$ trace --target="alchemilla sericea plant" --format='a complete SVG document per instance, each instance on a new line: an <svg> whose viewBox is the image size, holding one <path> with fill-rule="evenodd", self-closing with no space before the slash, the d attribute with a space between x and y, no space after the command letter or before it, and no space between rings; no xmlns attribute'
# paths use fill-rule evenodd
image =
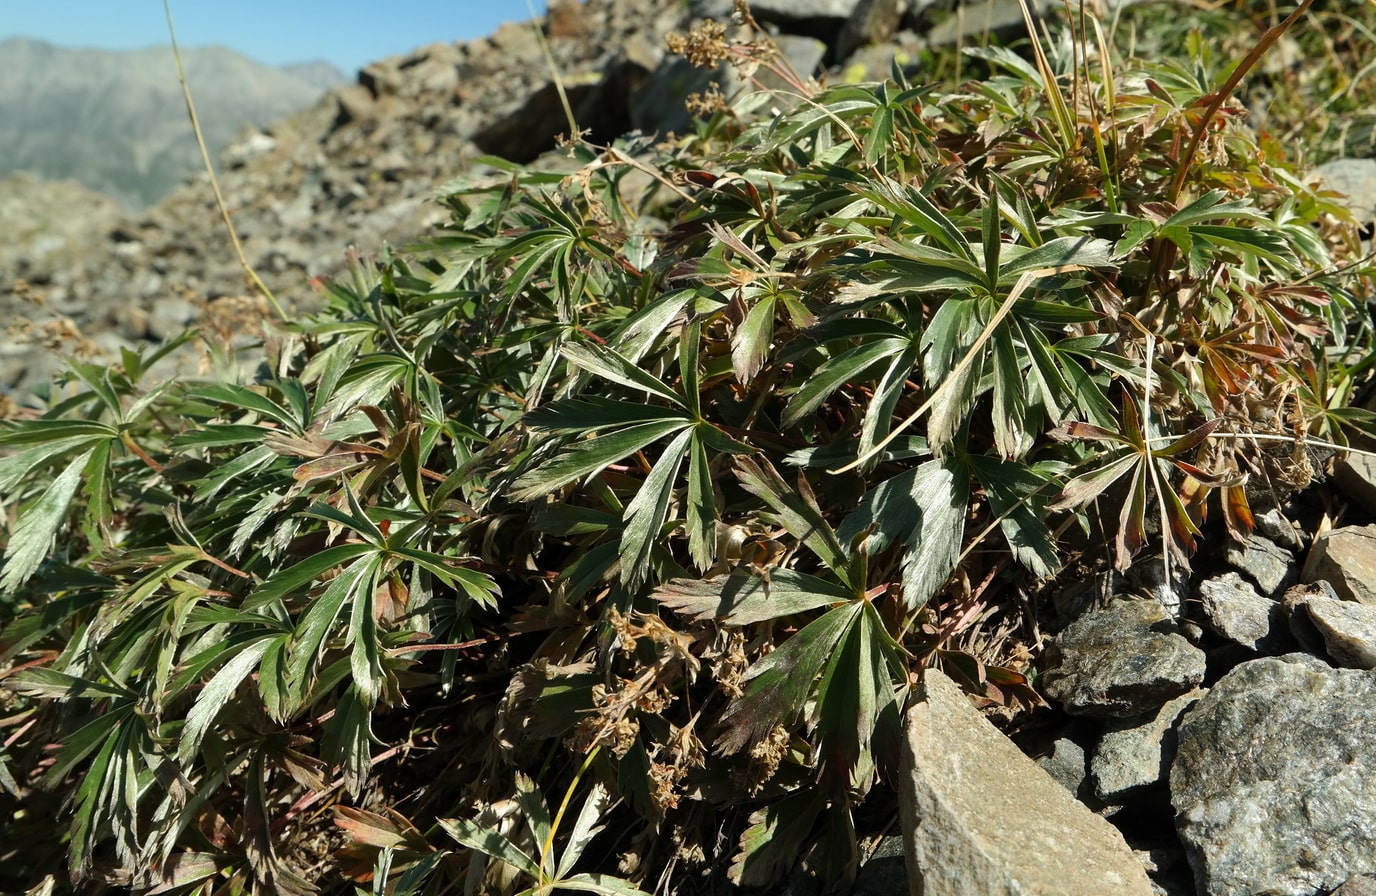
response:
<svg viewBox="0 0 1376 896"><path fill-rule="evenodd" d="M767 42L734 41L709 24L673 43L697 62L773 67L792 90L694 98L704 117L687 137L569 145L559 167L489 164L489 174L444 188L452 219L422 250L355 265L326 310L267 339L256 376L244 381L153 383L154 351L105 368L78 364L47 406L0 429L8 541L0 580L11 614L0 643L6 706L0 785L23 810L4 829L35 867L64 856L74 881L104 880L142 892L586 892L695 891L721 881L764 887L802 863L838 887L853 877L867 814L889 805L902 713L924 668L938 664L991 706L1030 707L1038 589L1076 559L1127 565L1150 542L1183 567L1207 525L1246 530L1257 502L1306 482L1307 447L1369 422L1347 403L1368 373L1371 335L1361 308L1371 286L1354 229L1339 207L1250 131L1219 64L1115 61L1090 20L1046 48L973 50L987 76L954 89L892 81L821 88L788 72Z"/></svg>

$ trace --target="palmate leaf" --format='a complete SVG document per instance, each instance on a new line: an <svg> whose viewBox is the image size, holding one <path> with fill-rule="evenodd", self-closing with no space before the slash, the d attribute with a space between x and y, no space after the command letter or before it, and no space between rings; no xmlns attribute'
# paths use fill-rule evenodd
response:
<svg viewBox="0 0 1376 896"><path fill-rule="evenodd" d="M855 595L837 584L787 568L778 568L770 571L768 578L747 569L740 569L728 575L705 579L675 579L657 588L653 595L660 603L694 619L715 619L727 624L742 626L796 614L854 599Z"/></svg>
<svg viewBox="0 0 1376 896"><path fill-rule="evenodd" d="M875 527L868 539L868 552L877 553L896 540L905 544L903 567L904 604L910 609L918 609L947 582L960 555L964 518L969 496L967 473L952 460L943 459L929 461L911 470L886 480L866 493L859 505L843 522L836 535L848 541Z"/></svg>
<svg viewBox="0 0 1376 896"><path fill-rule="evenodd" d="M872 603L861 600L859 612L830 657L818 687L815 715L818 751L832 781L848 781L851 772L869 750L872 736L881 716L893 710L898 698L894 680L906 679L906 669L899 655L899 648L890 636Z"/></svg>
<svg viewBox="0 0 1376 896"><path fill-rule="evenodd" d="M783 645L767 655L748 670L744 696L729 705L719 718L723 731L717 739L717 746L724 753L735 753L762 740L778 725L801 713L813 690L817 677L866 605L865 601L854 601L826 613L789 638Z"/></svg>

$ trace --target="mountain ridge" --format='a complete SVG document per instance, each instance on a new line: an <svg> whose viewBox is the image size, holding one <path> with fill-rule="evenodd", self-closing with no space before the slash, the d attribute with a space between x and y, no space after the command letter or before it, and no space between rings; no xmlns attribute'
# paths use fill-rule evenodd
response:
<svg viewBox="0 0 1376 896"><path fill-rule="evenodd" d="M23 170L48 179L71 179L116 198L128 211L139 211L158 202L201 165L186 115L173 55L167 45L125 51L69 48L34 38L8 38L0 42L0 52L8 63L0 71L0 175ZM217 154L247 127L262 127L311 105L330 88L348 81L337 69L332 80L326 63L308 61L286 67L268 66L222 44L183 49L183 63L212 153Z"/></svg>

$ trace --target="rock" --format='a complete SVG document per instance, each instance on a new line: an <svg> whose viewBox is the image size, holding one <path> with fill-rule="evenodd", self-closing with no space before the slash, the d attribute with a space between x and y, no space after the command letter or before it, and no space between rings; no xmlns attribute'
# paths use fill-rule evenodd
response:
<svg viewBox="0 0 1376 896"><path fill-rule="evenodd" d="M1019 0L971 0L960 5L956 12L929 30L926 37L932 45L951 44L976 35L991 34L1006 35L1025 32L1025 22ZM1053 0L1034 0L1028 5L1038 12L1052 4Z"/></svg>
<svg viewBox="0 0 1376 896"><path fill-rule="evenodd" d="M900 783L903 822L914 892L929 896L970 896L974 894L1021 894L1041 896L1146 896L1153 893L1145 872L1114 827L1084 807L986 720L951 680L932 668L926 672L926 699L907 713L904 756L905 773Z"/></svg>
<svg viewBox="0 0 1376 896"><path fill-rule="evenodd" d="M1364 874L1351 877L1341 886L1330 895L1332 896L1376 896L1376 875L1368 875Z"/></svg>
<svg viewBox="0 0 1376 896"><path fill-rule="evenodd" d="M1230 541L1225 554L1225 561L1252 581L1264 597L1278 599L1286 588L1295 583L1297 577L1296 562L1293 554L1270 539L1253 533L1240 541Z"/></svg>
<svg viewBox="0 0 1376 896"><path fill-rule="evenodd" d="M901 20L903 11L898 0L860 0L846 21L837 42L836 57L842 59L848 58L858 47L882 44L894 34Z"/></svg>
<svg viewBox="0 0 1376 896"><path fill-rule="evenodd" d="M1288 549L1297 549L1302 547L1305 540L1301 531L1280 509L1274 507L1255 517L1257 532L1269 539L1278 545Z"/></svg>
<svg viewBox="0 0 1376 896"><path fill-rule="evenodd" d="M1315 583L1306 585L1297 585L1287 590L1282 599L1283 608L1288 615L1291 632L1303 650L1318 657L1326 653L1326 646L1322 635L1310 619L1307 607L1308 600L1313 597L1327 598L1335 601L1340 600L1336 592L1328 582L1321 580Z"/></svg>
<svg viewBox="0 0 1376 896"><path fill-rule="evenodd" d="M1203 613L1210 627L1220 635L1254 652L1266 654L1278 654L1294 648L1295 642L1289 631L1285 612L1280 602L1259 595L1251 585L1234 571L1199 582L1198 587Z"/></svg>
<svg viewBox="0 0 1376 896"><path fill-rule="evenodd" d="M1366 454L1352 453L1338 458L1333 461L1333 478L1343 495L1359 504L1368 512L1376 512L1376 459Z"/></svg>
<svg viewBox="0 0 1376 896"><path fill-rule="evenodd" d="M1171 771L1171 789L1178 831L1194 870L1200 892L1209 896L1251 896L1258 893L1307 894L1336 887L1354 874L1376 872L1376 750L1370 749L1369 732L1376 723L1376 672L1332 669L1313 657L1294 654L1245 662L1226 675L1180 720L1178 753Z"/></svg>
<svg viewBox="0 0 1376 896"><path fill-rule="evenodd" d="M796 23L802 21L824 19L847 20L865 0L753 0L750 5L751 12L758 20L776 23Z"/></svg>
<svg viewBox="0 0 1376 896"><path fill-rule="evenodd" d="M1175 723L1180 715L1202 696L1203 691L1196 690L1168 702L1154 713L1109 721L1094 753L1090 766L1095 795L1106 803L1117 803L1136 791L1166 783L1170 766L1176 751Z"/></svg>
<svg viewBox="0 0 1376 896"><path fill-rule="evenodd" d="M1300 604L1308 614L1308 619L1322 639L1328 655L1341 666L1358 669L1376 669L1376 608L1323 596L1306 596Z"/></svg>
<svg viewBox="0 0 1376 896"><path fill-rule="evenodd" d="M1302 571L1301 581L1314 582L1321 579L1328 581L1342 598L1376 607L1376 525L1342 527L1333 530L1317 538Z"/></svg>
<svg viewBox="0 0 1376 896"><path fill-rule="evenodd" d="M902 836L887 836L882 839L869 857L861 866L851 896L906 896L912 891L907 870L904 843Z"/></svg>
<svg viewBox="0 0 1376 896"><path fill-rule="evenodd" d="M1070 625L1049 644L1044 656L1044 670L1040 680L1046 694L1063 705L1070 714L1103 717L1125 717L1159 709L1162 705L1201 684L1205 673L1205 654L1188 642L1165 610L1157 601L1117 599L1105 608L1088 613Z"/></svg>
<svg viewBox="0 0 1376 896"><path fill-rule="evenodd" d="M1081 746L1068 738L1060 738L1054 742L1049 753L1035 760L1037 764L1070 793L1078 798L1086 778L1086 754Z"/></svg>
<svg viewBox="0 0 1376 896"><path fill-rule="evenodd" d="M1334 159L1317 167L1316 172L1330 189L1343 195L1349 208L1358 222L1364 224L1376 221L1376 159L1346 159Z"/></svg>

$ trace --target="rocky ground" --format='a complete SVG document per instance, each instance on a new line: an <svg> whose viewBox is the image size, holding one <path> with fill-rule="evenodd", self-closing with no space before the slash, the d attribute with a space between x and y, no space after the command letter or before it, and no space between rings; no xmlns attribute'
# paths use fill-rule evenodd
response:
<svg viewBox="0 0 1376 896"><path fill-rule="evenodd" d="M1376 756L1365 736L1376 720L1376 464L1355 454L1332 469L1334 481L1264 519L1259 533L1200 562L1192 579L1165 581L1148 561L1127 578L1106 576L1065 589L1046 610L1049 640L1037 683L1050 704L1008 738L937 672L908 720L903 849L876 852L860 881L869 893L1159 894L1212 896L1376 894ZM484 40L461 45L439 44L367 67L356 85L336 91L316 107L235 146L223 159L221 183L251 262L280 298L300 309L319 301L319 279L339 272L346 247L403 243L447 216L431 199L441 184L490 153L526 162L553 147L567 126L536 35L529 27L511 26ZM165 336L217 309L244 314L246 289L205 182L195 181L143 217L128 219L98 202L47 230L41 249L0 256L2 310L32 342L86 339L92 352ZM581 126L602 140L631 129L662 130L688 126L680 101L693 75L656 38L698 16L730 13L719 0L670 3L651 0L552 0L544 34ZM896 0L758 0L754 14L780 31L779 41L799 71L842 77L879 76L923 41L955 37L951 19L934 35L921 2L904 10ZM0 361L0 381L17 395L52 373L40 346L9 345ZM1341 171L1343 189L1370 197L1371 160L1349 160ZM962 20L968 29L986 29L1007 6L991 2ZM0 224L14 216L0 204Z"/></svg>

